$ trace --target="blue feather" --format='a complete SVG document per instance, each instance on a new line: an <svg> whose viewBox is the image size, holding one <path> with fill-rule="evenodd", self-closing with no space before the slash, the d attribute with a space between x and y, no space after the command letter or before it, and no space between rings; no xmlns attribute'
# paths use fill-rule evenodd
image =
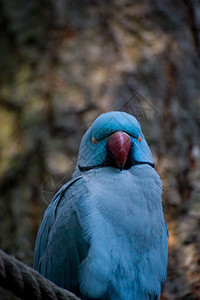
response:
<svg viewBox="0 0 200 300"><path fill-rule="evenodd" d="M46 211L38 233L35 249L34 267L44 276L60 286L74 291L84 299L130 300L135 299L159 299L161 291L161 285L166 278L168 233L162 210L162 183L157 173L151 166L153 162L152 154L142 133L139 123L134 117L122 112L112 112L101 115L88 130L82 140L80 148L78 162L74 175L74 179L65 185L61 189L55 196ZM106 145L109 137L114 131L125 131L131 138L130 160L142 163L121 171L117 167L110 166L94 168L106 159ZM86 166L94 166L91 170L83 172L79 170L78 165ZM92 142L93 136L98 142L95 146ZM139 136L142 136L142 142L138 141Z"/></svg>

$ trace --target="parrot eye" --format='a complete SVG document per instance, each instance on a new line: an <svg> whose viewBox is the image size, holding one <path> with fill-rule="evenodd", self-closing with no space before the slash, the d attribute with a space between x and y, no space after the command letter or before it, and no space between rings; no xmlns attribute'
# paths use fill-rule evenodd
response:
<svg viewBox="0 0 200 300"><path fill-rule="evenodd" d="M92 139L93 144L95 144L95 146L98 142L94 136Z"/></svg>

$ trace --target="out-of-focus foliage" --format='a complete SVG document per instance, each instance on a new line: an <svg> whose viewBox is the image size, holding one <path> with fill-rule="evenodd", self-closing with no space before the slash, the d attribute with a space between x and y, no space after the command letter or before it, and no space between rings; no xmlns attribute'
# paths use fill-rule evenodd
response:
<svg viewBox="0 0 200 300"><path fill-rule="evenodd" d="M153 152L157 170L164 182L164 208L169 230L169 257L168 280L163 288L162 299L200 299L200 272L199 268L200 238L199 228L200 224L200 42L200 3L196 0L172 0L164 1L154 0L138 1L118 0L114 1L80 0L40 1L0 0L0 9L0 154L0 247L31 265L35 238L43 213L54 192L70 178L75 164L79 143L84 132L99 113L111 110L124 110L135 115L139 120ZM8 293L0 290L0 299L16 299Z"/></svg>

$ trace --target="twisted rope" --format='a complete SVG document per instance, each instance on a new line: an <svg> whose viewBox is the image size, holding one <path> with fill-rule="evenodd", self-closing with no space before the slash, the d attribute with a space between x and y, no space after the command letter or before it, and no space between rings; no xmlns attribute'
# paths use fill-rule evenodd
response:
<svg viewBox="0 0 200 300"><path fill-rule="evenodd" d="M27 266L13 257L7 254L0 249L0 286L5 289L9 290L18 297L24 300L79 300L81 299L70 292L55 285L55 284L41 276L38 272Z"/></svg>

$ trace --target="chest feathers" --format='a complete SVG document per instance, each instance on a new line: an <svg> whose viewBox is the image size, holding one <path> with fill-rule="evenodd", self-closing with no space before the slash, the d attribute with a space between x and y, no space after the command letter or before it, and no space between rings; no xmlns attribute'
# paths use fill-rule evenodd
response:
<svg viewBox="0 0 200 300"><path fill-rule="evenodd" d="M90 297L103 298L108 290L111 295L107 295L109 299L121 300L126 299L148 299L148 295L152 294L152 296L160 293L160 282L164 280L166 263L162 261L167 259L165 254L164 256L167 240L164 230L164 219L162 210L161 197L162 191L161 182L155 170L149 166L136 166L130 169L122 171L108 167L106 173L104 168L93 170L85 175L82 187L85 191L79 194L88 195L78 199L77 204L77 212L79 220L84 233L84 237L89 245L89 252L87 257L82 263L80 269L80 286L83 293Z"/></svg>

